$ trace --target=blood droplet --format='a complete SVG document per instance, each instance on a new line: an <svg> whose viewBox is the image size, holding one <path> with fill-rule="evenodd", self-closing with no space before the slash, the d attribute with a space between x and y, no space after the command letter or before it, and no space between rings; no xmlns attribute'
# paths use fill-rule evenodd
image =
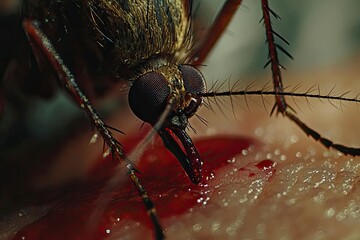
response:
<svg viewBox="0 0 360 240"><path fill-rule="evenodd" d="M239 172L245 172L247 173L249 178L255 177L256 176L260 174L263 175L265 172L265 175L271 174L268 176L272 176L272 174L276 172L276 169L274 167L276 163L272 160L266 159L264 160L262 160L256 163L250 163L240 168L239 167Z"/></svg>
<svg viewBox="0 0 360 240"><path fill-rule="evenodd" d="M263 160L255 165L258 169L263 171L271 169L273 166L274 168L275 163L274 161L266 159L267 160Z"/></svg>

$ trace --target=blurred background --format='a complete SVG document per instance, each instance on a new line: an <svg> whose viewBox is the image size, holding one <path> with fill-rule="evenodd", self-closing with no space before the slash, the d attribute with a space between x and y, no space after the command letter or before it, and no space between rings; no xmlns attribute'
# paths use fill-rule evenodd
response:
<svg viewBox="0 0 360 240"><path fill-rule="evenodd" d="M320 0L288 1L284 0L269 1L270 8L276 12L283 20L273 20L273 27L279 34L290 42L291 46L286 46L281 41L277 41L293 55L294 61L280 53L280 60L284 66L293 71L309 71L326 66L339 64L360 53L360 16L358 10L360 6L360 0L345 0L341 1L333 0L324 1ZM223 76L229 76L240 77L245 80L252 76L262 74L268 50L265 44L265 30L259 22L262 16L261 9L261 1L244 0L236 14L230 26L206 62L211 68L204 68L209 79L223 79ZM202 0L194 0L195 11L204 22L210 24L225 1L221 0L210 1Z"/></svg>

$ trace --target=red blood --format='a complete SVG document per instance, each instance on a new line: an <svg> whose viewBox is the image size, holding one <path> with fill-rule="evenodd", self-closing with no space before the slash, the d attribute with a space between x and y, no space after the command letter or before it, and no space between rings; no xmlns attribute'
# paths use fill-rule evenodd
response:
<svg viewBox="0 0 360 240"><path fill-rule="evenodd" d="M152 229L152 225L141 200L131 181L127 179L126 183L110 192L112 200L105 208L99 224L90 232L87 224L89 217L97 206L93 203L98 199L101 187L106 181L104 176L111 173L116 161L101 158L101 164L96 165L89 175L91 179L97 179L96 183L92 181L87 188L70 194L50 209L48 213L33 223L21 229L13 239L39 240L44 239L50 240L63 239L103 239L107 237L106 229L111 231L114 225L120 225L125 219L137 221ZM212 191L211 187L201 184L197 186L191 183L177 160L163 145L158 138L153 145L144 154L136 167L140 172L139 177L158 210L159 219L180 215L198 204L197 200L204 196L204 190ZM243 149L249 148L253 141L245 138L218 136L217 137L194 141L204 161L204 180L218 169L227 164L227 160L241 153ZM124 149L132 149L139 139L128 139L124 145ZM265 163L258 163L265 166Z"/></svg>
<svg viewBox="0 0 360 240"><path fill-rule="evenodd" d="M275 165L274 161L270 160L266 159L268 160L264 160L255 165L258 169L263 171L271 169Z"/></svg>
<svg viewBox="0 0 360 240"><path fill-rule="evenodd" d="M276 169L274 168L275 164L275 162L271 160L266 159L256 163L250 163L243 167L239 168L239 172L244 172L248 173L248 176L249 178L257 176L259 174L263 175L263 174L271 176L276 172Z"/></svg>

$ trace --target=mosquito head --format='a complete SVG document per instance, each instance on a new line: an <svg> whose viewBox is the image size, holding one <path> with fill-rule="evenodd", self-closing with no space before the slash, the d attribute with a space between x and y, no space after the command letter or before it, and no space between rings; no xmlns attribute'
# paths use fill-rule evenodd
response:
<svg viewBox="0 0 360 240"><path fill-rule="evenodd" d="M189 65L166 65L153 70L146 72L133 82L129 92L129 105L136 116L142 120L154 126L159 120L167 106L171 105L171 110L164 121L161 128L157 129L166 147L175 155L182 165L191 180L196 184L200 183L202 176L201 170L202 162L198 153L190 138L185 131L188 124L188 118L192 117L200 106L203 101L200 94L206 92L206 85L202 74L195 68ZM185 154L174 138L174 135L180 140L186 153Z"/></svg>

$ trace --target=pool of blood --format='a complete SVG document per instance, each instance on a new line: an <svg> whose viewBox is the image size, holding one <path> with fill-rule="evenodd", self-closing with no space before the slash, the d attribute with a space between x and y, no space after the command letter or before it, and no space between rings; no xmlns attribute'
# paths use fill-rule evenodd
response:
<svg viewBox="0 0 360 240"><path fill-rule="evenodd" d="M31 224L22 228L13 239L45 239L49 240L62 239L105 239L115 225L119 225L125 220L133 220L152 229L152 224L146 213L145 208L132 182L128 179L122 185L110 192L111 200L106 206L96 227L89 231L87 223L96 206L95 202L98 198L103 185L107 182L108 177L112 174L117 162L112 159L104 159L100 156L98 162L89 173L89 180L85 187L71 191L49 209L47 214ZM203 170L203 183L197 186L191 183L179 163L163 145L160 139L156 139L153 145L146 150L136 167L140 172L138 176L157 208L160 221L168 217L177 216L184 213L191 208L199 205L198 201L203 195L205 190L212 190L205 184L207 179L211 178L215 172L225 165L230 164L228 160L256 143L252 140L247 138L228 136L218 136L194 141L204 161ZM123 143L125 151L130 152L139 140L140 136L138 138L128 139ZM265 170L273 166L273 160L264 160L255 165L259 170Z"/></svg>

